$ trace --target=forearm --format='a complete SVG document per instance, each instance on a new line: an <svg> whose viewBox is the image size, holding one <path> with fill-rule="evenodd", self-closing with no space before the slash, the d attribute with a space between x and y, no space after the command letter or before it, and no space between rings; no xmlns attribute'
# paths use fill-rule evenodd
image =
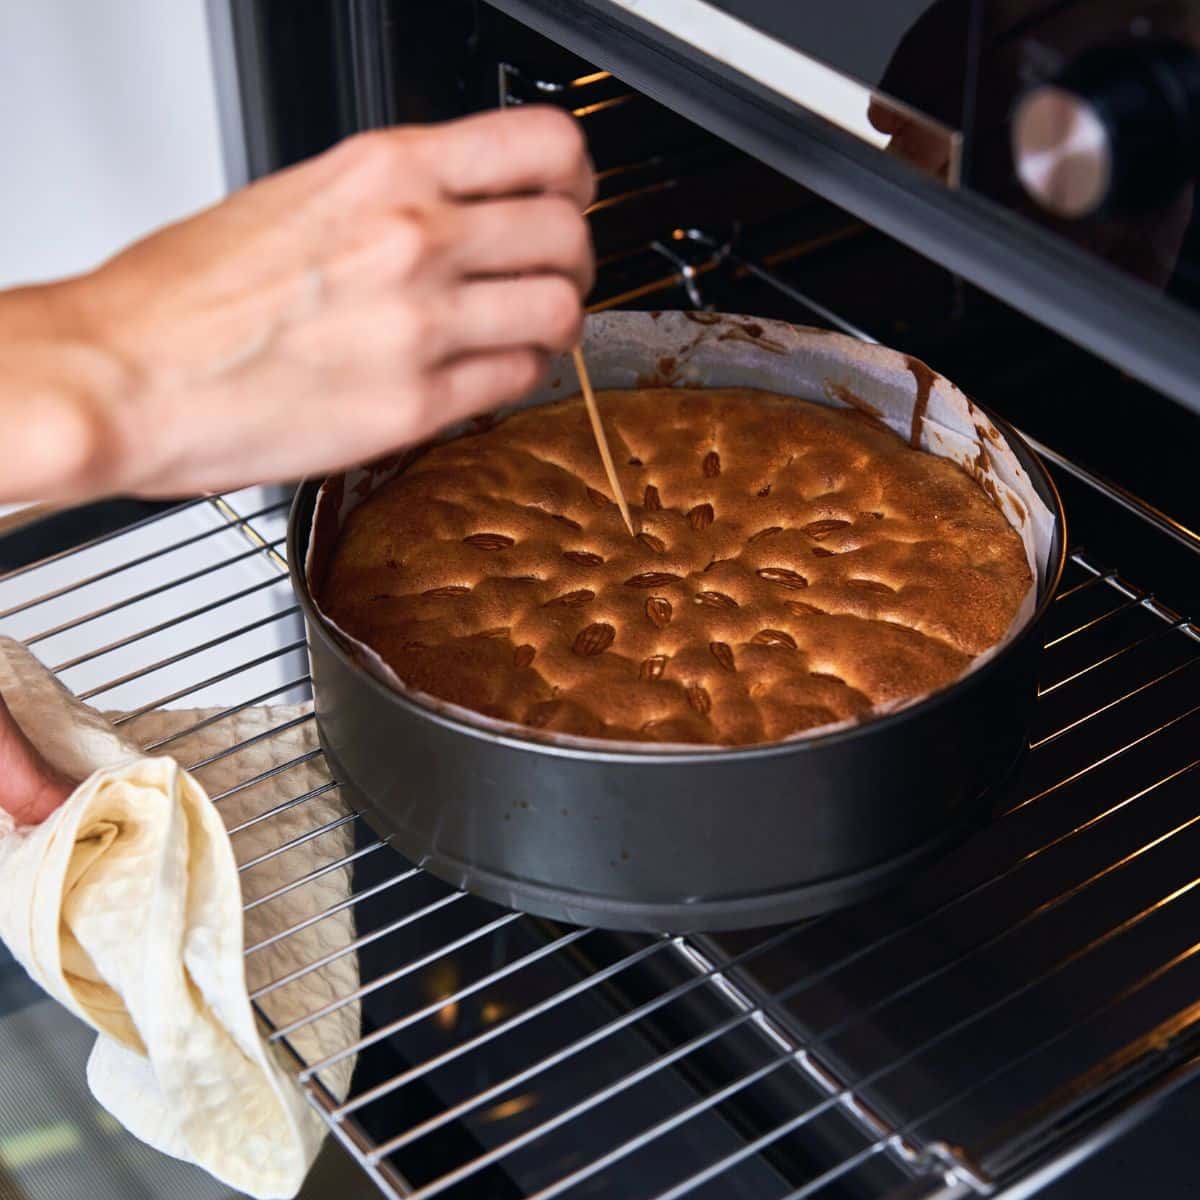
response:
<svg viewBox="0 0 1200 1200"><path fill-rule="evenodd" d="M3 448L4 470L0 474L0 502L39 500L78 502L121 490L123 453L120 416L130 385L129 374L117 358L89 339L73 309L70 284L52 284L0 292L0 444Z"/></svg>

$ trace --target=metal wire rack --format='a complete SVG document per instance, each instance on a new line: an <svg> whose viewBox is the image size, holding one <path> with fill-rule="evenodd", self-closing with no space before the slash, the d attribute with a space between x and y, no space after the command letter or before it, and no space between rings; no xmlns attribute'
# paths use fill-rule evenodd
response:
<svg viewBox="0 0 1200 1200"><path fill-rule="evenodd" d="M997 822L920 883L881 904L775 931L716 937L625 936L559 926L489 906L426 877L363 828L348 856L284 883L275 895L352 864L355 892L335 908L356 913L360 986L267 1037L286 1046L296 1029L354 1000L363 1006L361 1038L318 1061L296 1060L297 1076L336 1133L388 1195L656 1196L886 1195L905 1184L948 1195L984 1194L1064 1151L1075 1124L1128 1111L1132 1096L1178 1079L1171 1071L1190 1061L1199 977L1196 766L1198 629L1094 554L1075 550L1046 637L1036 733ZM122 714L123 725L160 706L219 705L213 725L252 705L307 696L302 630L280 557L287 497L259 490L190 505L0 578L2 629L27 641L77 694ZM323 1085L323 1072L351 1054L359 1060L352 1092L339 1103ZM291 838L262 857L277 859L357 818L349 815ZM335 784L296 795L292 811ZM255 1001L292 980L289 976L258 990ZM314 756L277 765L279 775Z"/></svg>

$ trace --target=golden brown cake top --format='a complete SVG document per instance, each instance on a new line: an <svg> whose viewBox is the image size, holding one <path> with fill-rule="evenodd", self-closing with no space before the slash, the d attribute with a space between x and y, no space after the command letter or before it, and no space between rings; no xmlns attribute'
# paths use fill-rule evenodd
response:
<svg viewBox="0 0 1200 1200"><path fill-rule="evenodd" d="M943 687L1006 633L1031 582L1022 540L975 482L953 462L917 451L867 415L746 389L599 392L599 403L640 535L631 539L610 499L581 399L515 413L488 431L434 446L352 512L342 533L319 597L326 613L349 634L374 648L408 686L493 717L570 734L657 742L739 744L772 741Z"/></svg>

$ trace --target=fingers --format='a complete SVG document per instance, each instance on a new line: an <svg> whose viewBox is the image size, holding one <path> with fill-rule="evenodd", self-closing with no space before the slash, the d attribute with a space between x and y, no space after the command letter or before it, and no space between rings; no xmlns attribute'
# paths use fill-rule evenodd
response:
<svg viewBox="0 0 1200 1200"><path fill-rule="evenodd" d="M558 110L540 105L480 114L424 129L413 147L446 194L460 199L548 192L564 195L580 209L587 207L594 197L594 178L583 135L574 119Z"/></svg>
<svg viewBox="0 0 1200 1200"><path fill-rule="evenodd" d="M908 124L910 119L898 112L892 104L885 100L878 97L872 97L868 107L867 117L870 123L877 131L887 134L897 134Z"/></svg>
<svg viewBox="0 0 1200 1200"><path fill-rule="evenodd" d="M918 122L914 121L902 125L893 135L888 147L888 152L919 169L940 177L945 177L950 164L947 140L937 132L929 129Z"/></svg>
<svg viewBox="0 0 1200 1200"><path fill-rule="evenodd" d="M325 269L325 283L339 295L402 289L419 282L448 283L468 277L559 273L572 281L582 297L590 290L595 272L587 219L573 202L555 194L541 196L447 205L429 213L419 210L398 211L361 224L347 245L330 259Z"/></svg>
<svg viewBox="0 0 1200 1200"><path fill-rule="evenodd" d="M417 377L465 355L510 350L568 351L579 340L584 312L577 289L564 275L532 275L514 279L471 281L437 289L426 295L377 299L365 296L360 303L317 313L281 328L271 350L311 371L319 371L339 379L346 389L363 386L379 377L396 382Z"/></svg>
<svg viewBox="0 0 1200 1200"><path fill-rule="evenodd" d="M573 202L555 194L458 206L451 221L455 227L448 241L459 273L466 276L559 273L573 280L581 296L587 296L595 277L589 227L581 209Z"/></svg>
<svg viewBox="0 0 1200 1200"><path fill-rule="evenodd" d="M472 355L455 360L439 368L432 376L429 391L437 427L442 427L479 412L487 411L519 400L539 383L545 370L546 357L542 352L526 347Z"/></svg>
<svg viewBox="0 0 1200 1200"><path fill-rule="evenodd" d="M462 353L518 347L534 347L553 352L565 351L575 345L581 335L583 314L579 293L563 276L543 275L511 280L484 280L463 284L450 292L437 335L444 357L452 357Z"/></svg>
<svg viewBox="0 0 1200 1200"><path fill-rule="evenodd" d="M548 356L529 346L462 356L432 369L417 386L406 392L384 381L360 392L354 407L338 403L339 419L363 440L348 453L339 454L328 466L332 468L344 466L347 459L357 461L395 449L420 443L446 428L479 413L509 405L523 398L544 378ZM319 403L329 405L327 397Z"/></svg>
<svg viewBox="0 0 1200 1200"><path fill-rule="evenodd" d="M594 176L580 128L571 116L551 108L532 106L488 113L439 124L375 130L348 138L324 154L252 186L244 193L253 200L299 210L313 235L325 243L359 240L363 228L398 212L431 214L464 203L515 197L560 196L576 210L584 210L594 197Z"/></svg>
<svg viewBox="0 0 1200 1200"><path fill-rule="evenodd" d="M451 217L443 208L430 211L414 208L405 210L398 209L360 221L345 243L333 249L324 265L324 281L334 296L352 298L365 295L406 291L419 281L438 282L450 279Z"/></svg>

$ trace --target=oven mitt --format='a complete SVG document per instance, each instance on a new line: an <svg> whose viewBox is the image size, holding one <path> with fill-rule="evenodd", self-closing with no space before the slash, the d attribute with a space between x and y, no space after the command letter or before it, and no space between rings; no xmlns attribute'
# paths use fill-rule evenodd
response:
<svg viewBox="0 0 1200 1200"><path fill-rule="evenodd" d="M328 867L351 851L349 824L308 841L302 835L346 813L317 756L243 788L278 764L316 750L315 728L306 707L249 708L170 741L160 752L145 756L138 747L189 729L218 710L164 711L141 715L118 732L103 715L76 701L19 643L0 638L0 691L14 718L45 759L69 777L83 780L65 804L39 826L19 827L0 809L0 935L37 983L99 1033L88 1066L88 1082L98 1102L139 1138L167 1154L197 1164L231 1187L258 1197L291 1197L298 1191L323 1138L324 1125L294 1080L295 1061L261 1034L248 993L274 983L261 999L262 1010L277 1029L329 1007L328 1014L290 1033L288 1043L309 1064L346 1049L358 1038L358 1004L337 1004L358 987L352 916L348 867ZM320 1073L320 1080L339 1101L348 1087L354 1059L347 1056ZM297 837L301 842L281 855L269 853ZM290 890L287 885L315 872L316 877ZM321 793L295 804L287 803L312 791ZM223 754L248 738L252 745Z"/></svg>

